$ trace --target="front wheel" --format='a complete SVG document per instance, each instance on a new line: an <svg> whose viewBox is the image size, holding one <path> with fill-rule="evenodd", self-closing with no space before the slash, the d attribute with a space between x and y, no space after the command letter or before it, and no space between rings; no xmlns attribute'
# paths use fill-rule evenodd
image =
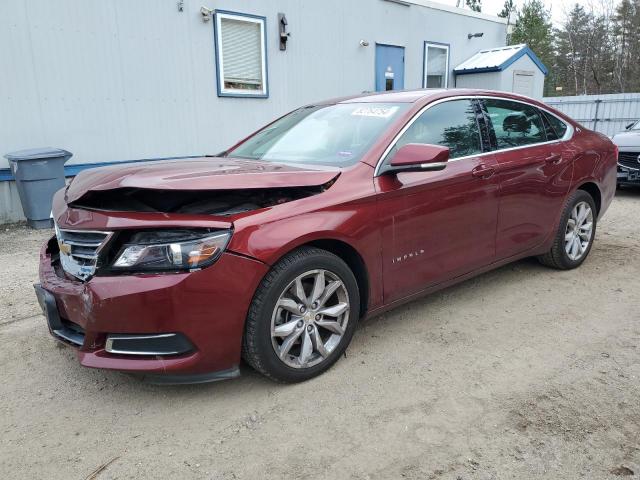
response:
<svg viewBox="0 0 640 480"><path fill-rule="evenodd" d="M545 265L559 269L574 269L583 263L590 251L595 237L597 217L595 202L588 192L581 190L576 190L567 201L561 219L559 228L550 251L537 258Z"/></svg>
<svg viewBox="0 0 640 480"><path fill-rule="evenodd" d="M332 253L315 248L304 247L287 255L275 265L263 280L255 294L248 314L243 342L243 357L254 369L275 380L285 382L299 382L315 377L331 367L345 351L353 335L359 315L359 289L354 275L344 261Z"/></svg>

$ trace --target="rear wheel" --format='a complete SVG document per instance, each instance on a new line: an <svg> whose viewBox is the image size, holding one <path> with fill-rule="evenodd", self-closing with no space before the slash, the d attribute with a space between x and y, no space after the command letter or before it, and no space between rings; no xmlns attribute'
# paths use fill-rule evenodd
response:
<svg viewBox="0 0 640 480"><path fill-rule="evenodd" d="M254 369L275 380L285 382L299 382L315 377L331 367L346 349L353 335L359 315L359 291L355 277L345 262L332 253L315 248L305 247L288 254L276 264L263 280L254 296L247 319L243 344L243 357Z"/></svg>
<svg viewBox="0 0 640 480"><path fill-rule="evenodd" d="M552 247L549 252L539 257L540 262L548 266L559 269L570 269L575 268L582 264L590 252L595 235L597 218L595 202L588 192L581 190L576 190L567 201L562 215L560 225Z"/></svg>

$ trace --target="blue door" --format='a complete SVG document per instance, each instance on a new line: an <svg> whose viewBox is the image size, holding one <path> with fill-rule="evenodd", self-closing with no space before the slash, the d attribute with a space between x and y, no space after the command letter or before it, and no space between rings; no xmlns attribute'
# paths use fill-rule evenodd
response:
<svg viewBox="0 0 640 480"><path fill-rule="evenodd" d="M376 44L376 61L375 65L376 91L400 90L404 88L404 47L380 44Z"/></svg>

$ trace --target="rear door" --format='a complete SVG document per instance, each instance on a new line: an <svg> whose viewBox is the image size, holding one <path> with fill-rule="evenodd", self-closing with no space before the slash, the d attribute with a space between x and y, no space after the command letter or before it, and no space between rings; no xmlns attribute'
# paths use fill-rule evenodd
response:
<svg viewBox="0 0 640 480"><path fill-rule="evenodd" d="M400 172L375 176L374 181L378 194L378 209L382 232L382 248L385 303L390 303L434 285L476 269L493 261L495 250L495 235L498 201L498 185L494 175L495 161L493 155L485 153L483 138L482 111L472 99L452 99L430 106L409 123L384 158L383 163L389 162L400 147L408 143L439 144L450 148L450 159L444 171Z"/></svg>
<svg viewBox="0 0 640 480"><path fill-rule="evenodd" d="M486 98L482 100L487 116L497 164L497 177L500 187L500 196L496 243L496 257L501 260L527 251L543 243L551 233L555 232L557 216L562 206L570 185L572 171L571 162L573 155L559 139L562 135L556 134L544 112L533 105L517 101L497 98Z"/></svg>

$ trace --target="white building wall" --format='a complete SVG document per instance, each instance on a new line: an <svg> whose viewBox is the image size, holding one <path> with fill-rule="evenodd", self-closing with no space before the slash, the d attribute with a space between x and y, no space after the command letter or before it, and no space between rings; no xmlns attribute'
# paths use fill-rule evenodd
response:
<svg viewBox="0 0 640 480"><path fill-rule="evenodd" d="M0 2L0 58L4 59L0 101L0 153L47 145L67 149L75 154L67 165L218 153L268 121L300 105L322 99L375 90L375 42L405 46L405 88L421 88L424 40L450 44L450 66L454 66L479 49L504 45L505 27L504 20L470 12L452 13L457 9L421 0L409 6L382 0L184 0L184 12L179 12L175 0L26 0ZM217 97L213 21L204 23L199 12L201 6L267 16L269 99ZM279 51L277 13L286 13L291 34L286 51ZM14 219L16 209L5 205L6 195L0 193L0 221ZM467 33L484 32L484 37L468 40ZM5 159L0 158L0 170L9 167ZM371 43L367 48L359 45L361 38Z"/></svg>
<svg viewBox="0 0 640 480"><path fill-rule="evenodd" d="M15 222L24 219L24 213L19 198L16 183L12 181L4 181L0 183L0 223Z"/></svg>

